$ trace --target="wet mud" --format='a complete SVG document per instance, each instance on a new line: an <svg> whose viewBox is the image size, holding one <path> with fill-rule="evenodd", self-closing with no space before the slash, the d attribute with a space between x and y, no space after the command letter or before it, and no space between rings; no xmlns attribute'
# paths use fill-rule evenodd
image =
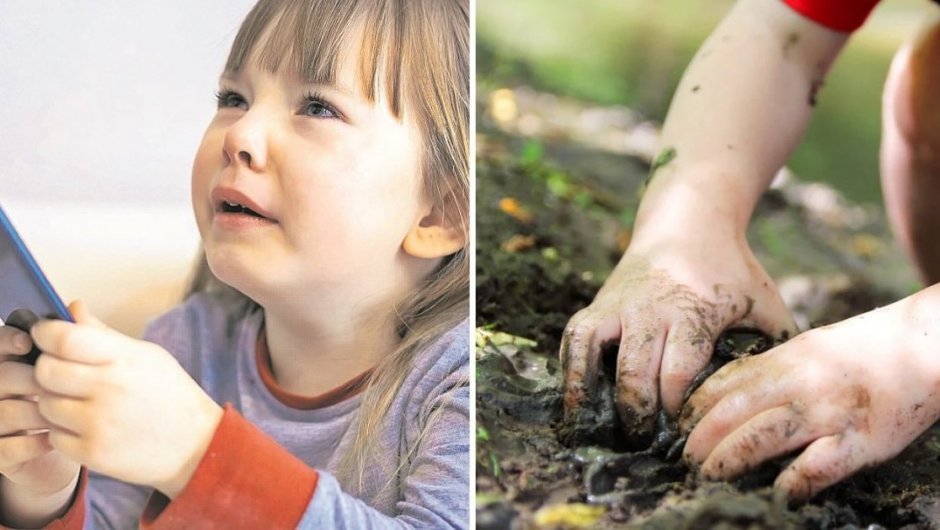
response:
<svg viewBox="0 0 940 530"><path fill-rule="evenodd" d="M582 528L625 529L767 529L940 528L940 429L935 425L895 459L859 473L800 505L791 505L769 487L788 459L772 461L733 482L703 482L676 458L681 443L669 418L660 414L655 430L642 440L626 439L612 400L615 347L605 349L599 387L582 410L565 418L562 402L562 377L558 353L560 338L569 317L589 303L629 241L633 211L655 155L616 154L579 143L561 133L530 139L501 128L482 114L477 179L478 220L477 237L477 528L488 529ZM817 327L884 305L909 293L916 285L898 250L892 245L882 214L876 209L847 203L833 191L793 179L765 195L752 223L749 238L755 253L774 278L802 330ZM732 359L765 351L773 341L747 330L732 330L717 341L715 358L701 378Z"/></svg>

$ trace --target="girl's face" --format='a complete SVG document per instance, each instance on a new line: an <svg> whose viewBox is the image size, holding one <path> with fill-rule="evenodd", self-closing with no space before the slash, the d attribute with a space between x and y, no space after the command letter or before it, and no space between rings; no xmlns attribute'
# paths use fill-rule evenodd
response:
<svg viewBox="0 0 940 530"><path fill-rule="evenodd" d="M210 124L197 153L193 168L192 195L195 215L210 266L218 277L263 305L293 300L309 305L311 296L326 310L334 300L350 307L358 302L386 301L414 282L420 261L402 250L403 239L430 209L421 192L419 173L419 142L414 128L395 119L384 101L369 102L358 90L354 67L339 73L335 86L311 85L287 75L267 73L250 62L236 75L223 75L220 85L218 112Z"/></svg>

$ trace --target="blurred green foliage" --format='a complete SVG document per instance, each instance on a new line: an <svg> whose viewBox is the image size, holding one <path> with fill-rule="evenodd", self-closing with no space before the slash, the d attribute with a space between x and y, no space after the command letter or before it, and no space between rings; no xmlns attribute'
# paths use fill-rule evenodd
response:
<svg viewBox="0 0 940 530"><path fill-rule="evenodd" d="M699 46L734 2L728 0L491 0L477 0L477 83L482 90L528 83L535 88L598 103L626 105L655 120L661 121L683 70ZM879 201L878 160L881 91L890 60L899 46L940 11L927 0L885 0L847 46L819 95L815 116L802 144L791 160L791 167L804 179L830 182L855 201Z"/></svg>

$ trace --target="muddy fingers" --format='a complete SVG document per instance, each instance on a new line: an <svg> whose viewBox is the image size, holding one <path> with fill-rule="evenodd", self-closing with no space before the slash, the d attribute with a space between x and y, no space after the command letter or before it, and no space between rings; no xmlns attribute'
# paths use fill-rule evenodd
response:
<svg viewBox="0 0 940 530"><path fill-rule="evenodd" d="M790 499L798 502L807 500L817 493L857 471L865 464L861 450L854 442L854 437L849 433L841 433L837 435L826 436L811 443L800 456L789 465L780 475L775 482L774 487L786 492Z"/></svg>
<svg viewBox="0 0 940 530"><path fill-rule="evenodd" d="M818 433L819 427L809 424L800 406L788 405L765 410L734 430L717 444L703 463L700 471L703 477L710 479L728 479L756 468L765 461L788 453L802 447L823 435L831 432Z"/></svg>
<svg viewBox="0 0 940 530"><path fill-rule="evenodd" d="M682 322L671 328L666 340L660 372L660 391L663 409L669 414L673 416L677 415L683 404L683 398L687 390L696 378L708 365L713 353L714 337L703 344L696 344L688 339L696 332L688 322Z"/></svg>
<svg viewBox="0 0 940 530"><path fill-rule="evenodd" d="M660 328L655 322L643 322L639 314L625 324L626 329L618 352L616 378L616 400L617 408L627 442L631 446L648 446L651 440L655 414L659 408L659 394L658 375L665 336L665 329Z"/></svg>
<svg viewBox="0 0 940 530"><path fill-rule="evenodd" d="M600 319L593 315L573 318L566 328L562 340L560 354L564 375L565 386L564 403L566 411L572 411L584 405L589 394L596 391L598 372L602 346L605 342L618 340L620 333L620 324L616 314L609 314L606 318Z"/></svg>

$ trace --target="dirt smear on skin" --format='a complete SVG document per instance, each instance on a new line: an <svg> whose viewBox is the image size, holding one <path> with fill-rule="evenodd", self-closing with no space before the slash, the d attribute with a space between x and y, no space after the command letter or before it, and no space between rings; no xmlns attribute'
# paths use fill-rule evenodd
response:
<svg viewBox="0 0 940 530"><path fill-rule="evenodd" d="M477 326L486 333L504 332L510 339L477 338L477 528L487 529L573 528L584 527L609 529L738 528L771 529L940 528L940 430L935 425L897 457L827 489L801 506L791 506L769 486L793 456L769 462L734 482L705 482L675 459L676 431L665 415L658 416L650 444L637 448L628 444L612 398L616 346L607 346L601 362L598 390L588 394L591 401L577 413L564 417L559 342L569 317L589 303L629 241L629 222L622 213L634 209L652 161L597 152L577 152L562 138L556 148L547 140L539 157L524 156L527 142L489 129L485 119L481 121L481 153L477 168ZM748 239L757 256L777 279L798 273L798 281L783 282L784 298L812 328L887 304L905 294L897 288L899 258L891 253L858 257L851 244L861 234L887 240L883 216L859 217L851 205L837 212L816 212L800 182L769 192L758 208ZM696 379L696 385L721 365L733 359L762 351L771 341L755 333L735 330L719 339L712 364ZM587 523L542 517L551 508L583 504L603 507L604 514ZM505 207L507 196L526 209L527 217ZM528 239L524 247L502 245L517 235Z"/></svg>

